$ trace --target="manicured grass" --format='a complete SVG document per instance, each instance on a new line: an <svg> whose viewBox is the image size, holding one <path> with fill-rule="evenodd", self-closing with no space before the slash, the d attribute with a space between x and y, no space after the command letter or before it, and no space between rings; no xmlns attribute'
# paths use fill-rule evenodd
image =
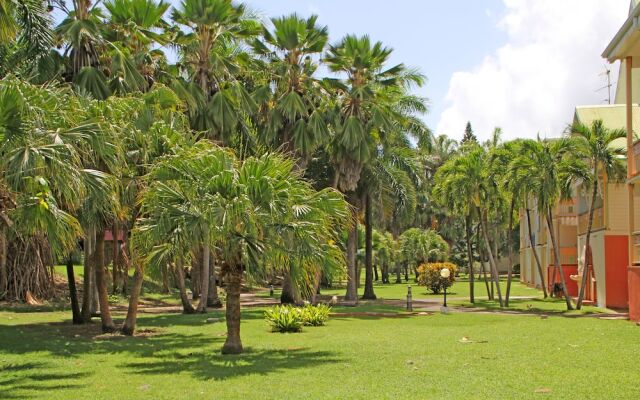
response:
<svg viewBox="0 0 640 400"><path fill-rule="evenodd" d="M246 355L221 357L219 351L224 339L224 323L205 324L206 317L223 315L142 315L139 328L148 331L149 337L96 337L97 325L90 328L70 326L67 312L37 313L0 312L0 398L5 399L177 399L181 398L260 399L526 399L552 398L563 399L638 399L637 378L640 374L640 328L627 321L609 321L592 318L541 317L466 313L396 318L334 316L325 327L308 328L299 334L271 334L262 318L262 310L252 309L243 311L242 333ZM369 305L362 308L334 309L345 312L392 310ZM582 376L588 366L588 380Z"/></svg>
<svg viewBox="0 0 640 400"><path fill-rule="evenodd" d="M378 282L374 282L374 292L379 299L406 299L408 286L412 286L412 295L414 299L441 299L443 294L433 294L424 287L417 285L411 278L409 282L385 284ZM448 296L455 298L468 298L470 286L467 278L459 278L448 291ZM511 296L517 296L536 297L541 296L542 292L536 289L528 287L520 283L517 277L512 281ZM476 281L474 283L474 291L477 299L487 299L487 291L484 281ZM341 286L333 288L320 290L323 295L335 296L344 296L345 292L345 288ZM361 279L361 285L358 291L360 297L364 292L364 276ZM501 288L504 294L506 290L506 278L501 278ZM279 299L280 293L279 288L274 291L274 297ZM268 292L262 292L262 296L268 296ZM395 282L394 276L391 282Z"/></svg>

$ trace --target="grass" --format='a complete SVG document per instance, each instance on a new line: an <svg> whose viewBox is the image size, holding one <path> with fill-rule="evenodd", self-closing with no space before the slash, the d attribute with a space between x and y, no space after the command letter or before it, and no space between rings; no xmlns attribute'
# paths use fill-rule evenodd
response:
<svg viewBox="0 0 640 400"><path fill-rule="evenodd" d="M298 334L270 333L258 308L243 311L242 337L247 351L245 355L224 357L218 354L224 339L224 323L205 324L206 317L223 315L216 312L207 316L167 314L140 316L139 327L154 333L147 337L122 338L96 336L98 327L75 327L69 324L67 312L21 313L8 310L0 312L0 399L126 399L149 398L176 399L182 398L305 399L483 399L494 398L527 399L551 398L564 399L600 398L635 399L638 395L636 379L640 372L637 356L640 352L640 328L626 321L554 316L544 319L532 316L463 313L402 318L359 317L332 317L326 327L309 328ZM388 306L366 305L358 308L338 309L334 311L394 311Z"/></svg>
<svg viewBox="0 0 640 400"><path fill-rule="evenodd" d="M379 282L374 282L374 292L379 299L406 299L407 293L407 286L412 286L412 295L414 299L438 299L442 298L442 294L434 294L430 292L424 287L419 286L410 279L410 281L402 284L383 284ZM469 283L467 278L459 278L447 292L451 298L469 298ZM540 291L520 283L516 276L512 283L511 292L511 296L533 297L537 297L541 295ZM487 299L487 294L486 287L484 281L476 281L474 283L474 291L477 299ZM336 288L324 289L321 291L323 295L335 296L344 296L345 292L345 288L341 286L334 287ZM361 276L361 285L358 291L360 297L364 290L364 276ZM501 278L501 288L504 294L506 287L506 278ZM281 290L277 289L274 292L274 297L279 298ZM261 296L268 296L268 292L262 292ZM395 277L393 277L392 282L395 282Z"/></svg>

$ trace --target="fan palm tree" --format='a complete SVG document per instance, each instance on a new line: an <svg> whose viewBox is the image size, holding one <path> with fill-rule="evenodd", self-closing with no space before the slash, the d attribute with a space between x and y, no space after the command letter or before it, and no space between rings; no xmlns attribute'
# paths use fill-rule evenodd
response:
<svg viewBox="0 0 640 400"><path fill-rule="evenodd" d="M589 178L585 183L590 184L592 188L588 225L585 242L586 253L585 268L580 285L579 294L576 305L577 310L581 308L588 276L587 270L593 261L590 246L590 241L596 200L598 193L598 183L602 176L604 180L622 181L626 174L626 150L621 143L615 143L620 139L625 138L627 134L625 129L608 129L601 120L596 120L590 125L577 122L569 127L572 137L576 139L577 144L584 155L587 166L591 172Z"/></svg>
<svg viewBox="0 0 640 400"><path fill-rule="evenodd" d="M424 77L401 64L385 69L392 50L386 47L380 42L372 43L368 36L358 37L349 34L337 44L330 47L324 61L332 72L344 75L344 80L334 79L326 79L327 85L335 91L337 98L334 112L333 123L335 134L330 144L330 151L334 163L335 175L333 185L347 195L350 202L356 211L361 207L361 201L356 192L363 168L374 157L379 135L384 131L394 131L398 115L395 103L390 99L397 99L397 90L405 90L413 84L422 85ZM348 279L346 300L357 301L356 268L356 227L349 232L347 251Z"/></svg>
<svg viewBox="0 0 640 400"><path fill-rule="evenodd" d="M337 268L343 260L335 243L341 229L347 223L350 211L342 196L330 188L316 193L307 182L298 178L293 169L293 162L280 156L271 154L238 162L231 152L202 143L160 163L151 174L152 181L143 201L145 219L141 221L137 229L143 237L145 232L156 233L150 236L159 238L167 227L179 226L207 245L215 246L220 254L222 265L222 274L227 286L227 337L222 351L225 355L243 352L240 334L240 286L245 274L249 278L263 277L270 271L288 267L294 277L308 284L300 286L310 288L311 279L320 265L328 263Z"/></svg>

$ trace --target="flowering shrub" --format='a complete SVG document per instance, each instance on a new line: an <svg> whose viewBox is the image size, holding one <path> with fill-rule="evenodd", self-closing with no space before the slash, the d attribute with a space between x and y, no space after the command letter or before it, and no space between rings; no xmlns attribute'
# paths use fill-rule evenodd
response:
<svg viewBox="0 0 640 400"><path fill-rule="evenodd" d="M271 307L265 311L265 319L271 327L273 332L300 332L304 326L321 326L325 324L328 319L331 308L322 304L315 306L308 304L301 308L288 305L283 305Z"/></svg>
<svg viewBox="0 0 640 400"><path fill-rule="evenodd" d="M423 264L418 267L418 284L424 286L425 286L435 294L437 294L444 290L444 288L448 288L452 286L455 280L457 270L457 266L448 262L444 262L442 263L431 263ZM441 271L446 268L450 271L449 277L445 278L441 276Z"/></svg>

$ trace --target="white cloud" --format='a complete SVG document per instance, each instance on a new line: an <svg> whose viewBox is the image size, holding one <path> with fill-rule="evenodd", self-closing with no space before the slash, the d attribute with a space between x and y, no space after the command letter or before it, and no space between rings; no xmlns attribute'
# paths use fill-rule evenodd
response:
<svg viewBox="0 0 640 400"><path fill-rule="evenodd" d="M584 104L600 104L606 96L606 91L595 92L606 83L600 74L604 69L605 61L599 56L627 16L628 2L624 0L613 2L609 0L503 0L506 11L498 26L506 31L508 42L470 70L455 72L451 78L444 108L437 127L437 132L461 139L467 121L471 121L477 136L482 139L487 138L496 126L503 128L505 138L545 136L558 136L571 120L574 106ZM617 66L612 66L613 76L617 75Z"/></svg>

